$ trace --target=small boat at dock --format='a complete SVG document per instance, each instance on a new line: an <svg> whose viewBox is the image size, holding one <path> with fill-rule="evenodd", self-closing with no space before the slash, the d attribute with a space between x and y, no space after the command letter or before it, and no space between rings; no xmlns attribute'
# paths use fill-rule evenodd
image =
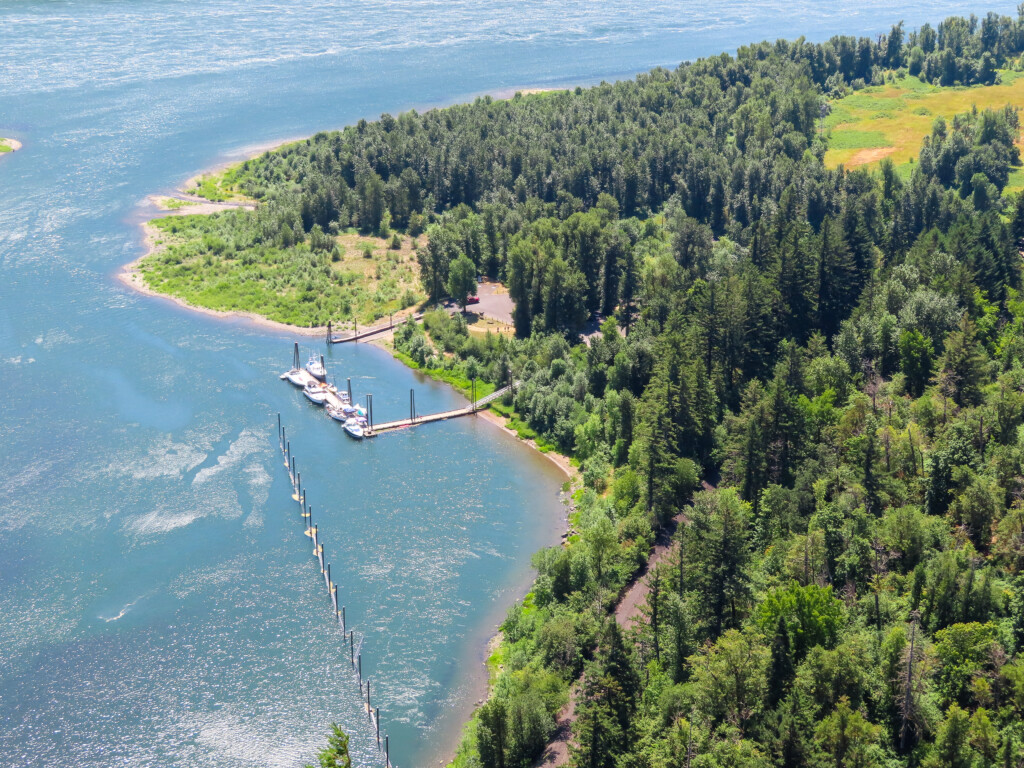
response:
<svg viewBox="0 0 1024 768"><path fill-rule="evenodd" d="M321 406L325 404L328 394L327 390L323 387L309 382L304 386L303 393L310 401L317 405Z"/></svg>
<svg viewBox="0 0 1024 768"><path fill-rule="evenodd" d="M331 406L327 406L327 414L333 419L343 424L349 420L350 416L342 409Z"/></svg>
<svg viewBox="0 0 1024 768"><path fill-rule="evenodd" d="M322 359L312 354L305 367L309 374L321 382L325 382L327 377L326 374L326 369Z"/></svg>
<svg viewBox="0 0 1024 768"><path fill-rule="evenodd" d="M304 387L306 383L305 373L301 369L293 368L280 376L280 378L285 379L294 385L300 387Z"/></svg>
<svg viewBox="0 0 1024 768"><path fill-rule="evenodd" d="M364 436L364 427L355 419L349 418L344 424L345 431L352 437L356 439L362 439Z"/></svg>

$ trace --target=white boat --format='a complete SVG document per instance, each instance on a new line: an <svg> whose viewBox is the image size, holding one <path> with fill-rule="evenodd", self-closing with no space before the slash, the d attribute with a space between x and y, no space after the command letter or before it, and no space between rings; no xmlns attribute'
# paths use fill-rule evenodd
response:
<svg viewBox="0 0 1024 768"><path fill-rule="evenodd" d="M326 371L322 360L313 355L309 359L305 367L306 369L313 377L322 382L326 381Z"/></svg>
<svg viewBox="0 0 1024 768"><path fill-rule="evenodd" d="M305 387L306 379L303 371L297 368L294 368L282 375L282 378L287 380L294 385L300 387Z"/></svg>
<svg viewBox="0 0 1024 768"><path fill-rule="evenodd" d="M349 415L341 409L328 405L327 410L328 415L333 419L344 424L349 419Z"/></svg>
<svg viewBox="0 0 1024 768"><path fill-rule="evenodd" d="M321 386L310 383L307 383L303 390L303 394L312 402L317 405L324 405L327 398L327 390Z"/></svg>
<svg viewBox="0 0 1024 768"><path fill-rule="evenodd" d="M362 439L364 436L364 430L362 425L354 419L348 419L344 424L345 431L352 437L356 439Z"/></svg>
<svg viewBox="0 0 1024 768"><path fill-rule="evenodd" d="M347 390L340 390L338 393L342 403L346 405L350 404L351 400Z"/></svg>

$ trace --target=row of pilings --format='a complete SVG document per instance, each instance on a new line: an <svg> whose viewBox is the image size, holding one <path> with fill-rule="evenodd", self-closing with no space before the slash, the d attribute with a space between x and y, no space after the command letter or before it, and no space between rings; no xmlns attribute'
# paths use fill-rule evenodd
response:
<svg viewBox="0 0 1024 768"><path fill-rule="evenodd" d="M317 560L344 642L348 645L351 668L360 690L360 698L375 733L377 748L384 760L385 768L396 768L390 761L389 736L381 733L380 707L373 707L371 699L371 681L362 676L361 651L364 637L357 638L354 630L349 628L345 605L339 605L337 585L333 582L331 574L331 563L327 560L318 529L312 518L312 507L307 497L307 489L303 485L290 444L278 412L277 423L280 448L293 490L292 499L298 503L305 534L312 539L314 556Z"/></svg>

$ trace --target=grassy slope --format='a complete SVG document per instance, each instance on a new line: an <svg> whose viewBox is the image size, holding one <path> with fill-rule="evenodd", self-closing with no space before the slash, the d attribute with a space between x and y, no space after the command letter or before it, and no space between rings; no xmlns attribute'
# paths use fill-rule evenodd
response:
<svg viewBox="0 0 1024 768"><path fill-rule="evenodd" d="M191 304L216 310L251 312L278 322L305 327L325 325L328 319L337 325L355 316L362 325L408 306L403 298L409 291L416 303L424 298L419 283L418 268L409 238L403 238L401 250L389 250L385 240L351 233L341 234L336 238L344 253L339 261L329 263L330 279L310 266L312 257L306 245L285 249L270 249L263 257L246 264L240 254L225 251L219 254L204 246L204 229L216 224L216 217L245 214L229 213L168 217L150 222L161 233L156 241L159 251L143 260L140 268L149 288L178 297ZM373 246L373 258L365 258L362 251L364 242Z"/></svg>
<svg viewBox="0 0 1024 768"><path fill-rule="evenodd" d="M908 76L897 82L864 89L832 103L832 111L824 123L831 134L825 161L831 168L843 164L848 168L877 165L884 157L889 157L902 172L908 173L919 152L924 137L930 134L933 122L940 116L951 122L954 115L970 111L975 105L979 110L987 107L1001 108L1007 105L1024 106L1024 78L1021 73L1001 72L1002 83L998 85L944 88L921 82L918 78ZM1024 188L1024 172L1018 171L1011 176L1009 188Z"/></svg>

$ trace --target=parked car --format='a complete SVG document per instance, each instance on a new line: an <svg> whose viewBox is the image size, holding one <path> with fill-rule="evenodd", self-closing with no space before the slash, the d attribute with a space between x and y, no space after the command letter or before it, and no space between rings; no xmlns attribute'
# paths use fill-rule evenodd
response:
<svg viewBox="0 0 1024 768"><path fill-rule="evenodd" d="M480 297L477 295L472 295L467 297L467 304L478 304L480 301Z"/></svg>

